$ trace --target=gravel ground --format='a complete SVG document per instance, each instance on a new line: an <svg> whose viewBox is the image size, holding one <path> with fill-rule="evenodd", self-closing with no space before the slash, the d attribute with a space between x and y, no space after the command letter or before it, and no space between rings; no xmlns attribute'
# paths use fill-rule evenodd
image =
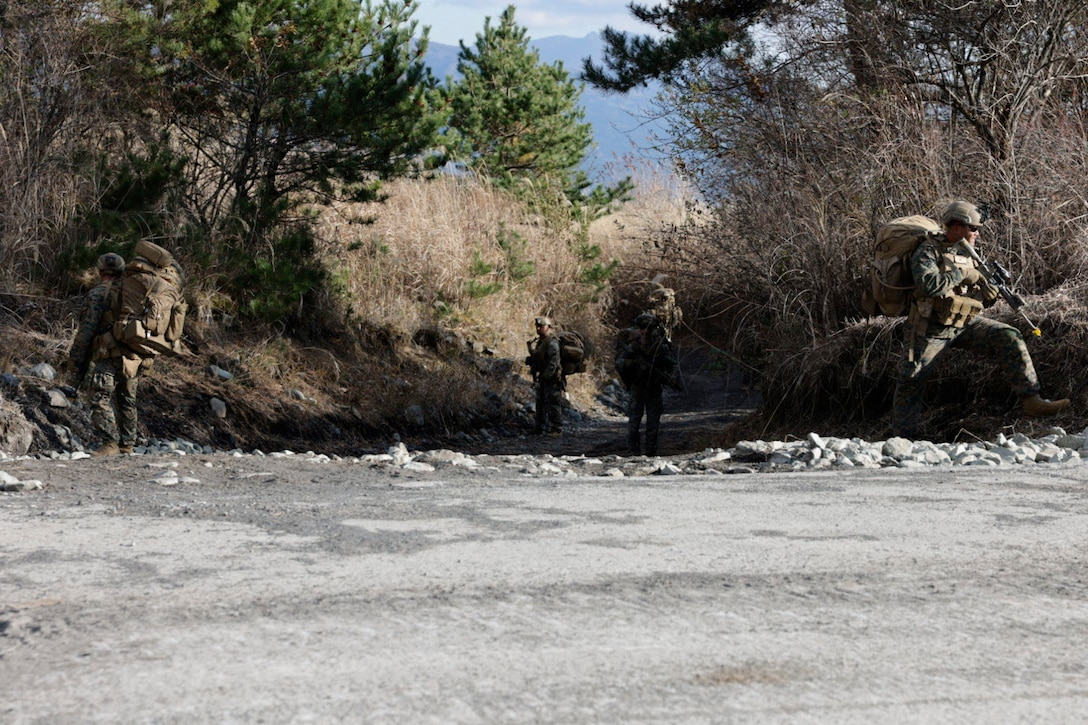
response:
<svg viewBox="0 0 1088 725"><path fill-rule="evenodd" d="M1088 529L1088 465L899 469L725 475L545 475L538 459L477 455L478 467L446 466L430 473L301 456L278 458L219 454L176 458L156 455L68 461L6 460L0 468L21 480L40 480L43 490L0 494L0 722L675 723L1082 722L1088 709L1088 601L1085 570Z"/></svg>

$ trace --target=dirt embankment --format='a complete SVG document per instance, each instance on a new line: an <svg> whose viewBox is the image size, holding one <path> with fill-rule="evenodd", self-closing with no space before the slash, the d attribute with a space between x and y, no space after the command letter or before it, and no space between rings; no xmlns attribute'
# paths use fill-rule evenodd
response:
<svg viewBox="0 0 1088 725"><path fill-rule="evenodd" d="M340 403L343 394L337 391L314 388L303 391L263 387L245 381L225 383L209 372L224 362L210 353L158 363L142 382L139 401L140 433L146 439L167 440L180 439L218 450L307 451L343 455L383 451L398 438L417 450L447 448L472 453L620 454L626 452L624 399L601 396L570 411L562 438L532 436L532 414L525 407L534 395L527 380L512 393L521 403L514 412L500 406L477 415L474 426L458 429L406 426L400 429L366 423L365 411ZM726 444L726 427L743 417L758 404L758 396L745 388L740 376L727 372L706 348L682 344L678 344L684 383L682 391L667 390L659 454L674 455ZM33 428L32 453L94 446L97 442L84 395L59 406L50 403L49 391L59 383L26 378L22 383L4 390L5 398L16 403ZM211 403L217 398L225 401L226 416L217 416ZM491 361L504 370L517 369L512 361Z"/></svg>

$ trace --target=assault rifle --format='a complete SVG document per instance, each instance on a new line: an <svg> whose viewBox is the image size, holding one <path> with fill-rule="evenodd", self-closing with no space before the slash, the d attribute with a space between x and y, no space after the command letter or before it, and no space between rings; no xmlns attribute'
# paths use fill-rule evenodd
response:
<svg viewBox="0 0 1088 725"><path fill-rule="evenodd" d="M1009 305L1012 309L1018 312L1027 322L1031 326L1032 334L1038 337L1041 336L1041 331L1030 319L1022 309L1025 304L1024 299L1012 289L1013 279L1009 271L998 262L988 263L983 260L971 244L964 242L961 246L965 248L968 254L973 258L986 281L997 290L1000 295Z"/></svg>
<svg viewBox="0 0 1088 725"><path fill-rule="evenodd" d="M531 377L534 384L537 384L538 372L534 363L533 352L533 346L534 340L527 340L526 343L529 355L525 358L525 363L530 369Z"/></svg>

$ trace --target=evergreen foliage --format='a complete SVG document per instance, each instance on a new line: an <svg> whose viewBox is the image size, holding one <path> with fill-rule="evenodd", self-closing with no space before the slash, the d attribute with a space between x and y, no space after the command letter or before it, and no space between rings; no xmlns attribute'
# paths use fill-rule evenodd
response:
<svg viewBox="0 0 1088 725"><path fill-rule="evenodd" d="M483 175L501 180L513 178L531 179L567 171L577 166L591 142L591 127L583 121L585 112L577 105L581 91L560 63L542 64L538 52L530 47L526 29L517 25L514 19L514 6L503 11L497 26L488 18L472 49L462 41L458 64L460 80L447 79L450 114L448 141L451 154Z"/></svg>
<svg viewBox="0 0 1088 725"><path fill-rule="evenodd" d="M538 203L554 194L575 210L575 217L595 218L629 193L632 187L628 178L612 187L595 187L585 173L577 169L593 139L579 102L582 88L565 70L562 63L542 64L537 51L531 48L526 29L515 22L515 6L507 6L496 25L488 17L482 33L477 34L474 48L462 42L458 64L459 80L447 79L447 100L450 114L445 139L448 156L503 186L523 192Z"/></svg>
<svg viewBox="0 0 1088 725"><path fill-rule="evenodd" d="M721 58L730 44L744 42L751 26L767 12L784 4L773 0L669 0L663 4L650 6L633 3L628 7L635 18L654 27L662 35L656 36L630 34L607 27L602 34L605 46L603 63L595 64L590 57L583 59L582 79L603 91L625 92L654 80L674 81L678 72L689 62L709 58Z"/></svg>
<svg viewBox="0 0 1088 725"><path fill-rule="evenodd" d="M187 212L210 248L192 251L223 260L225 278L237 281L237 292L263 290L262 295L290 294L294 302L240 300L242 310L281 310L298 304L299 284L282 285L279 278L297 269L301 279L320 279L310 243L300 244L308 221L295 212L301 203L339 199L364 200L376 197L381 179L411 172L416 156L431 144L439 120L428 107L427 95L435 83L421 60L427 41L413 42L412 7L396 0L263 0L257 3L240 0L162 0L139 2L112 1L109 28L123 43L147 81L156 84L155 109L191 160L186 167Z"/></svg>

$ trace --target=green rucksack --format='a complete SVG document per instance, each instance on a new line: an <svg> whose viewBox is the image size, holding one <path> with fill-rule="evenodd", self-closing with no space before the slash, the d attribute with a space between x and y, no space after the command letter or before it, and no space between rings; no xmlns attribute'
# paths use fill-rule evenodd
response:
<svg viewBox="0 0 1088 725"><path fill-rule="evenodd" d="M942 234L941 224L927 216L916 215L897 218L883 225L876 234L870 265L871 288L863 294L862 307L868 315L880 314L891 317L902 316L908 312L914 287L914 282L910 266L911 257L920 243L929 237Z"/></svg>

